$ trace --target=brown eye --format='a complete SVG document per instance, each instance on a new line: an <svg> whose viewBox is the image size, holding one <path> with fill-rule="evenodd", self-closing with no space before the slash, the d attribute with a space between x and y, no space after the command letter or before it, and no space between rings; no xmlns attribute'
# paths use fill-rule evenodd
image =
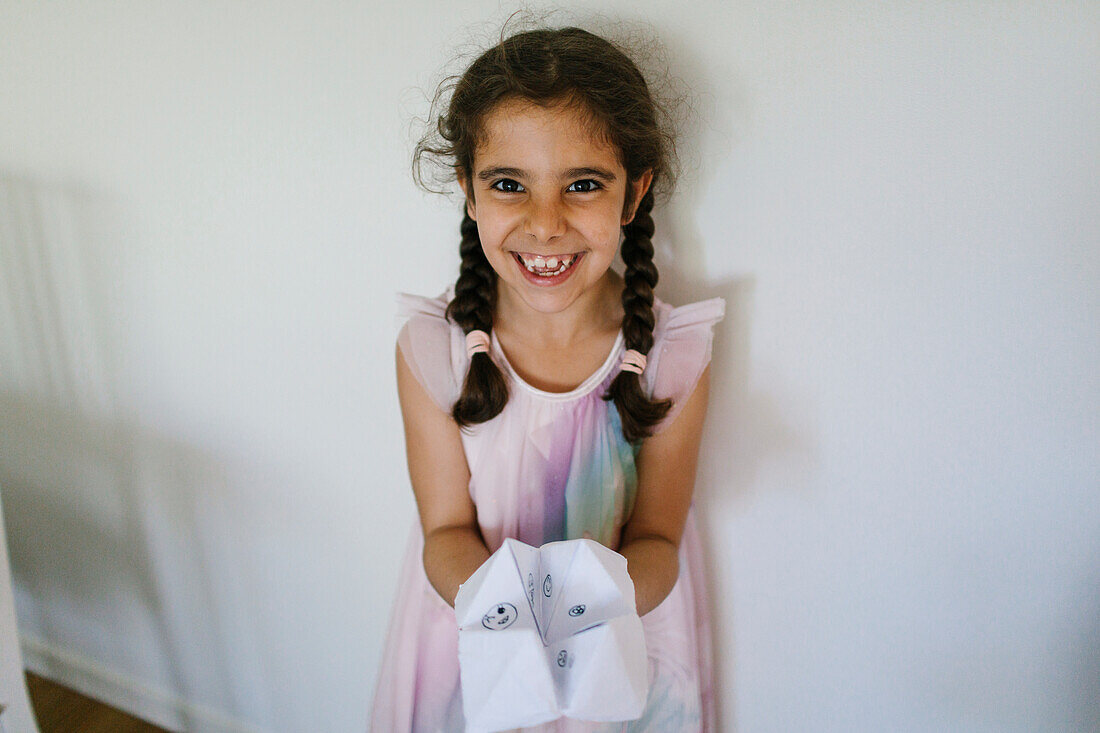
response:
<svg viewBox="0 0 1100 733"><path fill-rule="evenodd" d="M491 183L491 188L508 193L514 193L523 192L524 190L520 183L512 179L500 179Z"/></svg>
<svg viewBox="0 0 1100 733"><path fill-rule="evenodd" d="M586 179L572 182L567 190L571 192L587 193L596 191L602 187L600 183L592 179Z"/></svg>

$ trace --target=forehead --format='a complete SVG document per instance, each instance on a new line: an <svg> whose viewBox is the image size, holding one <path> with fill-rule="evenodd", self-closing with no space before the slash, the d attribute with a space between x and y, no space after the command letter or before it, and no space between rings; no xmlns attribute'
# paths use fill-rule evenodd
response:
<svg viewBox="0 0 1100 733"><path fill-rule="evenodd" d="M497 105L483 120L480 140L475 152L475 168L501 165L526 169L582 167L586 165L599 165L621 169L618 151L606 138L599 123L585 110L574 104L562 104L546 107L524 100L507 100Z"/></svg>

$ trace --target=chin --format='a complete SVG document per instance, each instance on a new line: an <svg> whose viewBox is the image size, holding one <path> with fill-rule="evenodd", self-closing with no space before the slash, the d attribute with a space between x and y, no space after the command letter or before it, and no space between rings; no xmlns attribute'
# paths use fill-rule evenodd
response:
<svg viewBox="0 0 1100 733"><path fill-rule="evenodd" d="M518 293L519 297L531 308L539 313L552 314L563 311L576 300L576 293L541 293L525 290Z"/></svg>

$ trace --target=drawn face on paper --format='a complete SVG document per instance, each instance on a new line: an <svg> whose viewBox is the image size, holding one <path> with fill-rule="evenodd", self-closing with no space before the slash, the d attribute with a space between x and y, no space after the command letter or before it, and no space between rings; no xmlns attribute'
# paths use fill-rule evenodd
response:
<svg viewBox="0 0 1100 733"><path fill-rule="evenodd" d="M507 602L503 602L493 607L482 617L482 623L485 628L491 630L500 630L509 627L517 618L517 610L515 606Z"/></svg>
<svg viewBox="0 0 1100 733"><path fill-rule="evenodd" d="M543 585L543 592L545 597L549 598L552 594L552 581L551 577L548 573L545 577Z"/></svg>
<svg viewBox="0 0 1100 733"><path fill-rule="evenodd" d="M579 604L570 608L568 612L569 616L574 617L579 617L585 612L586 608L585 604Z"/></svg>

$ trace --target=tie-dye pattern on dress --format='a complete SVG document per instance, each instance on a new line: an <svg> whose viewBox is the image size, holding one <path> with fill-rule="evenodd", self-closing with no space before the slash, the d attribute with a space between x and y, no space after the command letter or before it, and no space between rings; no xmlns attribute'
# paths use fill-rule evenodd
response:
<svg viewBox="0 0 1100 733"><path fill-rule="evenodd" d="M618 372L624 346L621 332L602 366L574 390L566 393L544 392L522 381L509 364L493 334L490 354L509 380L510 399L500 415L461 434L471 477L469 491L477 508L480 530L491 552L509 536L536 547L550 541L589 537L616 549L623 523L630 514L637 486L635 459L639 445L626 442L615 405L600 398ZM457 626L454 613L429 584L420 561L423 543L418 521L413 521L372 706L371 731L459 732L464 730L457 652ZM680 546L680 575L668 598L643 618L649 666L650 690L644 717L629 723L592 723L564 718L523 731L610 731L653 732L714 730L710 627L702 555L692 507ZM654 299L654 342L642 380L648 395L674 399L674 407L655 432L672 423L710 359L714 325L724 316L724 300L716 298L676 308ZM438 406L449 412L459 393L468 363L463 332L443 316L454 288L435 298L398 294L398 344L407 364Z"/></svg>

